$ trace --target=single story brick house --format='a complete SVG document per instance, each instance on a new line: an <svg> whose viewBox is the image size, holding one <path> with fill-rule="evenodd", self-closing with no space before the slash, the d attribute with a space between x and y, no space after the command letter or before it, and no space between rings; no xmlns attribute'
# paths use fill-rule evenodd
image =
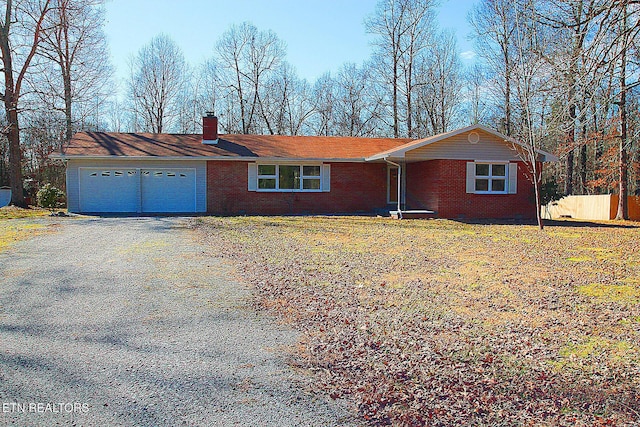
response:
<svg viewBox="0 0 640 427"><path fill-rule="evenodd" d="M423 139L373 138L218 134L217 117L210 115L203 118L203 134L167 134L78 132L60 153L52 156L65 162L68 210L77 213L205 213L225 215L252 214L319 214L419 210L444 218L535 218L535 207L532 185L527 177L527 167L518 155L516 142L484 126L475 125ZM539 151L539 163L558 160L554 155Z"/></svg>

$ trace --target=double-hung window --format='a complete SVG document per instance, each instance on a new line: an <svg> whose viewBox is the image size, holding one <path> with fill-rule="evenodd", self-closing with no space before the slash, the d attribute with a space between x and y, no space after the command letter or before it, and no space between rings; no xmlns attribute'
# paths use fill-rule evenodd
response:
<svg viewBox="0 0 640 427"><path fill-rule="evenodd" d="M301 175L302 183L302 190L321 190L321 165L309 165L307 166L302 166L302 177Z"/></svg>
<svg viewBox="0 0 640 427"><path fill-rule="evenodd" d="M506 193L507 185L507 174L506 176L507 164L502 164L476 163L475 166L475 193Z"/></svg>
<svg viewBox="0 0 640 427"><path fill-rule="evenodd" d="M517 163L497 162L469 162L467 165L467 193L484 194L515 194L517 183Z"/></svg>
<svg viewBox="0 0 640 427"><path fill-rule="evenodd" d="M277 187L277 169L276 165L258 165L258 178L258 189L263 190L268 190L270 189L275 190Z"/></svg>
<svg viewBox="0 0 640 427"><path fill-rule="evenodd" d="M249 164L249 189L260 191L287 191L312 192L329 191L329 165L317 164Z"/></svg>

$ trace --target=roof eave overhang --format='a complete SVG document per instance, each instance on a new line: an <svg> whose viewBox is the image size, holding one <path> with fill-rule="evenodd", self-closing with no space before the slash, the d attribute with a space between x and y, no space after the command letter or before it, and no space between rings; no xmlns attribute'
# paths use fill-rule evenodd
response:
<svg viewBox="0 0 640 427"><path fill-rule="evenodd" d="M396 152L390 153L384 152L386 153L382 153L371 156L364 159L367 162L383 161L390 160L402 161L406 158L405 157L404 153L398 153Z"/></svg>
<svg viewBox="0 0 640 427"><path fill-rule="evenodd" d="M550 153L546 152L542 150L537 150L538 154L542 157L542 162L558 162L559 158L556 156Z"/></svg>
<svg viewBox="0 0 640 427"><path fill-rule="evenodd" d="M494 135L515 146L519 146L526 149L524 145L516 140L500 133L484 125L475 124L449 132L434 136L410 142L396 149L388 150L366 158L365 161L370 161L392 159L398 161L408 160L406 154L411 151L446 139L467 132L475 130L480 130ZM559 161L558 157L552 154L542 150L536 149L538 156L542 162L555 162Z"/></svg>
<svg viewBox="0 0 640 427"><path fill-rule="evenodd" d="M222 161L245 162L310 162L359 163L363 163L367 160L363 157L357 158L325 158L315 157L311 158L293 157L256 157L240 156L236 157L224 156L133 156L111 155L73 155L56 154L48 156L53 159L68 160L111 160L134 161Z"/></svg>

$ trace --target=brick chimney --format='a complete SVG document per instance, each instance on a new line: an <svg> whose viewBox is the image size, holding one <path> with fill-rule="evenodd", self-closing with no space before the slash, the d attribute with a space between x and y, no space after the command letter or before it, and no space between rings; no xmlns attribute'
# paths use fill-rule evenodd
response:
<svg viewBox="0 0 640 427"><path fill-rule="evenodd" d="M205 117L203 115L203 137L202 144L218 144L218 119L213 112L207 112Z"/></svg>

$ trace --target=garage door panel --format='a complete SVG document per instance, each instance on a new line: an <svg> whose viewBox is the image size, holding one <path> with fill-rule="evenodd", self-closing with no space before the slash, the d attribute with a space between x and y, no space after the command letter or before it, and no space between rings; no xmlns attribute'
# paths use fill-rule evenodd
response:
<svg viewBox="0 0 640 427"><path fill-rule="evenodd" d="M196 168L146 168L142 169L81 167L79 171L79 193L80 211L88 213L196 213Z"/></svg>
<svg viewBox="0 0 640 427"><path fill-rule="evenodd" d="M163 169L159 168L155 169L150 168L141 170L141 177L142 211L150 213L175 213L196 212L196 170L185 168Z"/></svg>
<svg viewBox="0 0 640 427"><path fill-rule="evenodd" d="M122 168L118 169L100 168L79 168L80 211L89 213L92 212L112 212L129 213L137 211L138 201L138 183L139 179L138 172L134 169L130 169Z"/></svg>

